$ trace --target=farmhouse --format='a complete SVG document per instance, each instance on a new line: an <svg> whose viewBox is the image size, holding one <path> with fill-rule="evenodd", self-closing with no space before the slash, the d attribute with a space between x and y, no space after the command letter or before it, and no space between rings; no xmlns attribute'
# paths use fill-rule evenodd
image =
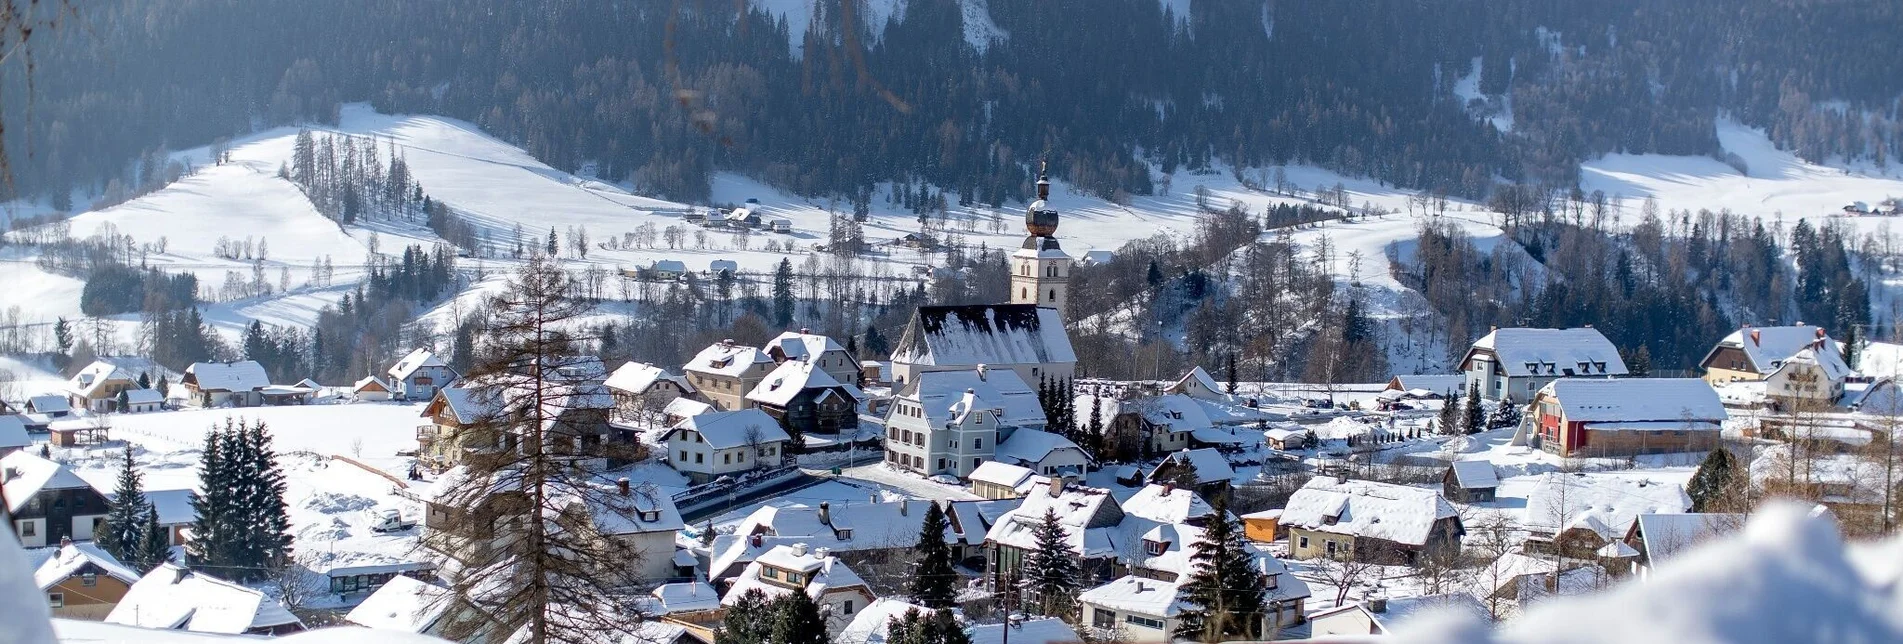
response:
<svg viewBox="0 0 1903 644"><path fill-rule="evenodd" d="M1843 398L1845 381L1851 373L1840 354L1829 346L1826 339L1820 338L1785 360L1765 378L1765 393L1776 409L1822 410L1829 409Z"/></svg>
<svg viewBox="0 0 1903 644"><path fill-rule="evenodd" d="M1820 349L1826 349L1841 356L1841 347L1829 337L1823 328L1800 323L1791 326L1743 327L1731 333L1716 344L1700 362L1699 366L1705 371L1705 379L1713 385L1731 382L1764 380L1782 364L1804 349L1821 343Z"/></svg>
<svg viewBox="0 0 1903 644"><path fill-rule="evenodd" d="M45 558L37 567L33 577L54 616L73 619L100 620L110 614L119 601L140 578L139 574L93 543L76 543L66 540L59 547L27 552L30 559Z"/></svg>
<svg viewBox="0 0 1903 644"><path fill-rule="evenodd" d="M745 398L777 364L768 354L754 347L737 344L729 338L703 349L684 365L683 370L691 387L704 399L725 411L745 409L749 406Z"/></svg>
<svg viewBox="0 0 1903 644"><path fill-rule="evenodd" d="M402 400L429 400L434 396L436 390L448 385L458 377L457 373L436 355L425 349L416 349L401 359L388 370L389 386L394 398Z"/></svg>
<svg viewBox="0 0 1903 644"><path fill-rule="evenodd" d="M1533 433L1527 440L1559 456L1624 456L1711 450L1719 444L1722 423L1728 414L1713 388L1703 380L1686 378L1621 379L1561 378L1540 389L1529 408L1530 427L1524 425L1520 431Z"/></svg>
<svg viewBox="0 0 1903 644"><path fill-rule="evenodd" d="M1458 548L1464 529L1454 507L1434 491L1392 484L1316 476L1290 497L1278 524L1288 530L1291 557L1302 559L1352 557L1356 560L1411 565L1423 555L1444 548Z"/></svg>
<svg viewBox="0 0 1903 644"><path fill-rule="evenodd" d="M263 366L256 361L247 360L232 362L198 362L188 366L179 383L189 404L207 408L224 406L243 407L259 406L263 401L262 389L271 384Z"/></svg>
<svg viewBox="0 0 1903 644"><path fill-rule="evenodd" d="M1542 387L1556 379L1566 377L1610 377L1628 375L1628 370L1616 348L1594 328L1584 327L1567 329L1497 328L1473 344L1460 361L1460 370L1465 373L1468 387L1476 387L1484 399L1524 404Z"/></svg>
<svg viewBox="0 0 1903 644"><path fill-rule="evenodd" d="M108 412L116 410L119 392L138 388L134 375L108 362L95 361L75 374L67 383L67 394L72 408L96 412Z"/></svg>
<svg viewBox="0 0 1903 644"><path fill-rule="evenodd" d="M838 359L803 354L798 358L786 359L765 376L745 397L746 401L780 422L783 427L802 436L817 434L827 435L850 434L858 429L858 407L865 396L851 380L841 381L819 365Z"/></svg>
<svg viewBox="0 0 1903 644"><path fill-rule="evenodd" d="M637 362L629 362L619 367L607 377L604 383L615 399L615 416L620 419L629 420L658 414L676 399L693 394L695 390L686 378L654 365Z"/></svg>
<svg viewBox="0 0 1903 644"><path fill-rule="evenodd" d="M107 498L64 465L25 451L16 451L0 458L0 490L4 495L13 530L22 546L31 548L61 543L63 539L85 541L93 539L96 531L102 529L109 507Z"/></svg>
<svg viewBox="0 0 1903 644"><path fill-rule="evenodd" d="M696 484L706 483L721 476L780 465L787 456L786 447L791 438L772 417L756 408L737 411L713 412L692 417L674 426L662 439L667 446L670 465Z"/></svg>

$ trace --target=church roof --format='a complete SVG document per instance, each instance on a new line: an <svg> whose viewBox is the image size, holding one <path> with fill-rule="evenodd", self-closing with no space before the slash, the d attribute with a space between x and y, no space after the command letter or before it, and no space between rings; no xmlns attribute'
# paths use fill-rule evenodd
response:
<svg viewBox="0 0 1903 644"><path fill-rule="evenodd" d="M1004 365L1042 363L1075 363L1076 355L1057 311L1030 304L994 304L990 305L924 306L917 309L892 357L892 362L941 366Z"/></svg>

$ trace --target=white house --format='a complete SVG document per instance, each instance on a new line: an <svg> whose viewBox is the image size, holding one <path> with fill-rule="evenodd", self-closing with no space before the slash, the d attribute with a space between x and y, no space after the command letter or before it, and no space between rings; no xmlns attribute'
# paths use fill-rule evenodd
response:
<svg viewBox="0 0 1903 644"><path fill-rule="evenodd" d="M67 393L71 407L96 412L106 412L115 410L119 392L138 388L134 374L122 369L111 363L100 361L95 361L75 374L67 383Z"/></svg>
<svg viewBox="0 0 1903 644"><path fill-rule="evenodd" d="M629 420L648 414L659 412L675 400L693 393L694 389L684 376L680 376L658 366L637 362L628 362L614 370L603 383L614 396L616 408L615 415L618 419Z"/></svg>
<svg viewBox="0 0 1903 644"><path fill-rule="evenodd" d="M1800 351L1807 348L1821 348L1842 356L1842 346L1830 338L1824 328L1799 323L1791 326L1745 326L1721 339L1699 363L1705 371L1704 379L1715 385L1731 382L1763 380Z"/></svg>
<svg viewBox="0 0 1903 644"><path fill-rule="evenodd" d="M436 355L425 349L416 349L393 365L388 371L390 389L393 397L403 400L427 400L433 397L436 390L446 386L457 378L458 374Z"/></svg>
<svg viewBox="0 0 1903 644"><path fill-rule="evenodd" d="M1172 633L1180 624L1180 617L1187 606L1180 594L1180 584L1130 575L1083 592L1077 597L1083 613L1082 623L1106 639L1134 643L1159 643L1173 641Z"/></svg>
<svg viewBox="0 0 1903 644"><path fill-rule="evenodd" d="M628 500L630 506L612 511L595 511L594 523L601 534L622 544L625 552L639 562L640 579L647 581L661 581L675 576L675 537L685 524L670 494L658 490L651 485L633 486L628 479L622 478L617 483L619 494Z"/></svg>
<svg viewBox="0 0 1903 644"><path fill-rule="evenodd" d="M163 396L156 389L130 389L122 391L126 401L127 407L126 411L130 413L139 413L161 411L163 403Z"/></svg>
<svg viewBox="0 0 1903 644"><path fill-rule="evenodd" d="M757 558L735 579L722 599L722 605L731 607L750 591L758 590L769 599L794 592L804 592L821 606L822 614L826 615L829 635L841 633L859 613L878 598L860 577L825 548L810 548L804 543L778 546Z"/></svg>
<svg viewBox="0 0 1903 644"><path fill-rule="evenodd" d="M1022 428L1013 430L997 444L994 457L999 461L1023 466L1046 476L1065 474L1082 475L1090 460L1082 448L1066 437L1037 429Z"/></svg>
<svg viewBox="0 0 1903 644"><path fill-rule="evenodd" d="M1035 393L1013 370L992 370L987 367L961 371L935 371L918 374L896 397L886 413L886 462L929 475L942 473L963 477L998 455L999 443L1020 430L1041 430L1046 420ZM1036 451L1027 442L1026 453ZM1053 464L1070 464L1068 459Z"/></svg>
<svg viewBox="0 0 1903 644"><path fill-rule="evenodd" d="M846 385L856 385L861 378L859 361L842 345L828 336L811 333L810 329L802 328L797 332L786 332L769 341L762 350L777 363L802 360L808 361L831 376L835 380Z"/></svg>
<svg viewBox="0 0 1903 644"><path fill-rule="evenodd" d="M735 474L781 464L790 437L772 417L756 408L735 411L713 412L691 417L674 426L663 438L672 467L686 475L696 484L707 482L724 475Z"/></svg>
<svg viewBox="0 0 1903 644"><path fill-rule="evenodd" d="M1765 379L1765 396L1782 408L1805 408L1820 410L1828 408L1843 398L1845 381L1851 373L1840 353L1830 346L1827 338L1819 338L1780 363Z"/></svg>
<svg viewBox="0 0 1903 644"><path fill-rule="evenodd" d="M256 406L262 403L262 389L271 384L264 368L256 361L247 360L232 362L198 362L188 366L179 383L189 404L206 408L224 406L243 407Z"/></svg>
<svg viewBox="0 0 1903 644"><path fill-rule="evenodd" d="M1202 366L1196 366L1165 390L1168 394L1180 394L1199 399L1218 401L1226 401L1227 397L1223 390Z"/></svg>
<svg viewBox="0 0 1903 644"><path fill-rule="evenodd" d="M1626 376L1629 372L1616 347L1599 332L1591 327L1564 329L1509 328L1495 329L1474 343L1460 361L1460 370L1465 373L1468 387L1476 387L1484 399L1524 404L1542 387L1553 380L1564 377L1603 377Z"/></svg>

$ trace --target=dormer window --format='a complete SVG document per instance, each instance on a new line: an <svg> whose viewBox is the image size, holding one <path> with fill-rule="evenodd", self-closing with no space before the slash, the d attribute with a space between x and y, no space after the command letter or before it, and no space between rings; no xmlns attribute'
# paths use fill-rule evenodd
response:
<svg viewBox="0 0 1903 644"><path fill-rule="evenodd" d="M1164 542L1152 540L1144 540L1143 542L1146 553L1152 556L1159 556L1168 550L1168 544Z"/></svg>
<svg viewBox="0 0 1903 644"><path fill-rule="evenodd" d="M1330 514L1323 517L1323 521L1324 525L1336 525L1339 520L1339 514Z"/></svg>
<svg viewBox="0 0 1903 644"><path fill-rule="evenodd" d="M851 528L843 528L836 530L836 535L839 540L848 541L852 539L853 531Z"/></svg>
<svg viewBox="0 0 1903 644"><path fill-rule="evenodd" d="M645 522L655 522L659 520L660 516L660 512L657 510L649 510L640 512L640 519Z"/></svg>
<svg viewBox="0 0 1903 644"><path fill-rule="evenodd" d="M776 580L780 579L780 573L778 569L770 567L763 567L761 574L762 578L767 579Z"/></svg>

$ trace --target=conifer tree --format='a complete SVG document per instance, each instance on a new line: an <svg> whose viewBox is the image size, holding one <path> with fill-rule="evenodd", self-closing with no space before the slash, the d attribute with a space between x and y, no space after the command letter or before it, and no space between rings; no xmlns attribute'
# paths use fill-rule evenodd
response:
<svg viewBox="0 0 1903 644"><path fill-rule="evenodd" d="M789 327L792 323L795 313L796 302L793 290L793 269L789 259L782 259L774 273L771 293L775 325L781 328Z"/></svg>
<svg viewBox="0 0 1903 644"><path fill-rule="evenodd" d="M762 591L756 588L745 591L732 606L727 609L722 619L721 628L715 640L716 644L766 644L770 635L769 628L772 621L773 607Z"/></svg>
<svg viewBox="0 0 1903 644"><path fill-rule="evenodd" d="M1208 524L1191 557L1192 571L1179 591L1190 607L1183 612L1175 636L1203 642L1218 642L1235 639L1256 639L1260 637L1259 626L1266 611L1266 591L1262 580L1253 567L1254 556L1245 545L1240 527L1227 510L1227 502L1218 496L1211 505L1212 513L1217 518Z"/></svg>
<svg viewBox="0 0 1903 644"><path fill-rule="evenodd" d="M885 644L970 644L970 638L951 610L942 608L928 613L909 608L904 614L889 619Z"/></svg>
<svg viewBox="0 0 1903 644"><path fill-rule="evenodd" d="M1060 617L1069 615L1081 586L1081 574L1075 554L1068 544L1069 535L1060 523L1054 509L1047 508L1044 516L1033 532L1034 548L1024 559L1023 574L1030 597L1039 613L1047 616Z"/></svg>
<svg viewBox="0 0 1903 644"><path fill-rule="evenodd" d="M1442 434L1451 435L1458 432L1457 425L1458 411L1461 399L1459 395L1450 392L1443 399L1441 408L1436 419L1437 431Z"/></svg>
<svg viewBox="0 0 1903 644"><path fill-rule="evenodd" d="M275 568L286 563L291 541L288 507L285 498L286 485L284 476L276 461L271 437L264 423L259 421L249 425L239 424L251 463L245 469L250 485L250 497L245 504L246 516L249 520L254 566L264 568Z"/></svg>
<svg viewBox="0 0 1903 644"><path fill-rule="evenodd" d="M1102 457L1102 451L1110 443L1104 435L1105 429L1102 416L1101 395L1092 395L1091 406L1087 429L1089 436L1087 437L1091 444L1090 448L1094 456Z"/></svg>
<svg viewBox="0 0 1903 644"><path fill-rule="evenodd" d="M919 563L912 580L910 591L914 602L929 608L945 608L955 605L957 574L953 568L951 551L944 538L945 531L949 528L949 522L942 509L937 503L928 503L923 520L917 545L913 549Z"/></svg>
<svg viewBox="0 0 1903 644"><path fill-rule="evenodd" d="M1485 430L1484 410L1479 392L1478 383L1474 383L1470 387L1468 394L1464 399L1462 431L1467 434L1473 434Z"/></svg>
<svg viewBox="0 0 1903 644"><path fill-rule="evenodd" d="M152 386L152 382L149 375L149 372L141 372L137 380L138 387L142 389L150 389Z"/></svg>
<svg viewBox="0 0 1903 644"><path fill-rule="evenodd" d="M825 619L821 614L818 605L806 592L789 592L773 600L773 618L769 632L769 641L775 644L830 644Z"/></svg>
<svg viewBox="0 0 1903 644"><path fill-rule="evenodd" d="M104 533L95 535L95 540L101 548L122 562L131 563L144 535L144 520L152 506L143 494L141 475L136 468L132 448L129 444L124 451L124 457L114 496L110 504Z"/></svg>
<svg viewBox="0 0 1903 644"><path fill-rule="evenodd" d="M137 547L131 555L130 559L121 560L141 573L145 573L170 560L172 554L169 530L162 526L155 507L148 503L146 516L142 519L142 534Z"/></svg>
<svg viewBox="0 0 1903 644"><path fill-rule="evenodd" d="M1686 491L1692 502L1691 512L1708 512L1736 511L1736 508L1727 507L1735 489L1738 472L1735 455L1721 446L1712 450L1702 462L1688 483Z"/></svg>
<svg viewBox="0 0 1903 644"><path fill-rule="evenodd" d="M1229 353L1225 369L1226 383L1226 393L1232 396L1236 394L1238 387L1238 374L1235 357L1234 353Z"/></svg>
<svg viewBox="0 0 1903 644"><path fill-rule="evenodd" d="M194 537L186 548L190 564L218 576L222 576L226 567L233 565L235 558L231 551L238 529L232 524L236 513L231 492L235 483L226 452L227 443L222 432L215 428L207 434L200 464L200 486L207 493L191 495L191 504L196 514L192 529Z"/></svg>

